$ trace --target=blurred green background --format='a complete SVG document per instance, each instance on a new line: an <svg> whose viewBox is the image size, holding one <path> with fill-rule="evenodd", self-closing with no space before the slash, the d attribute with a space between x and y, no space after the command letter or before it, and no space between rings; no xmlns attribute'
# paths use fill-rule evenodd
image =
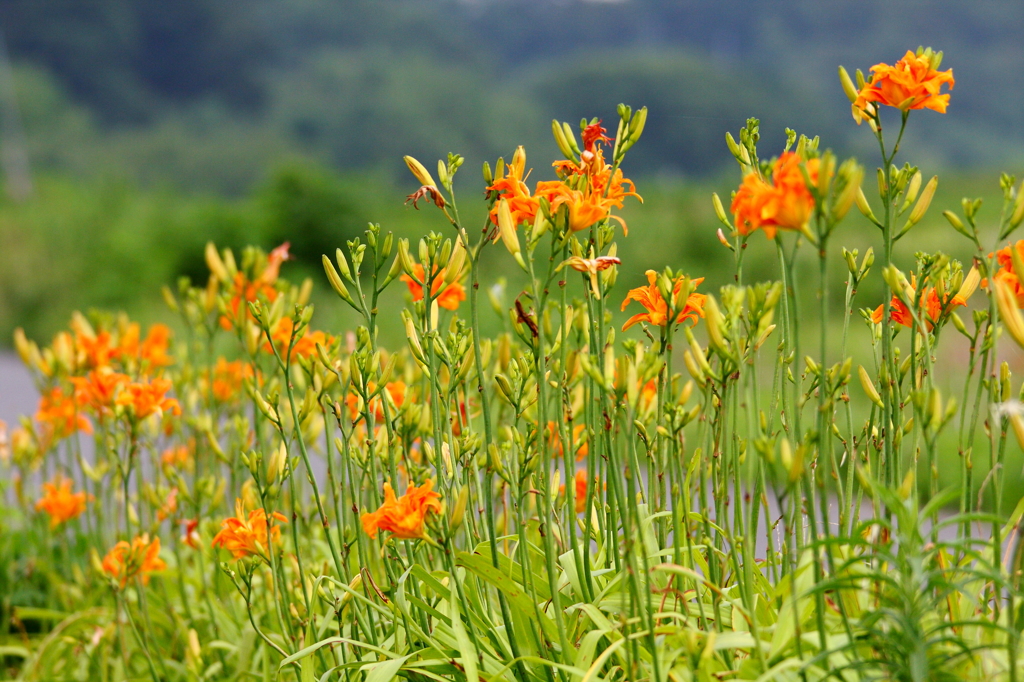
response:
<svg viewBox="0 0 1024 682"><path fill-rule="evenodd" d="M780 151L786 126L823 139L822 144L873 166L878 156L869 130L855 126L836 77L837 64L865 69L923 44L942 49L957 79L949 114L914 113L902 157L943 178L929 219L898 255L909 268L914 248L942 249L966 257L966 242L935 218L965 195L990 197L988 219L995 220L998 170L1017 171L1024 157L1024 6L1018 1L963 2L914 0L752 3L745 0L636 0L593 2L574 0L88 0L6 0L0 4L0 140L6 190L0 199L0 343L7 344L16 325L42 340L64 325L71 310L92 306L124 309L145 320L163 317L158 288L183 274L205 279L201 247L209 240L234 248L253 243L268 247L290 239L296 259L285 275L312 274L325 291L318 258L360 232L371 219L406 237L445 227L436 214L402 206L413 186L400 157L410 153L428 164L452 150L468 158L459 180L462 213L475 223L470 207L482 188L479 165L525 144L534 180L548 178L557 151L549 133L549 120L598 116L613 122L617 102L650 107L649 125L625 165L647 202L627 207L630 237L620 240L620 290L641 284L643 269L669 264L708 277L708 288L728 281L731 255L717 243L710 191L727 196L738 180L722 136L741 127L748 115L761 118L764 156ZM747 256L750 277L774 278L773 249L756 235ZM855 215L842 228L835 242L866 248L878 235ZM345 323L341 306L332 303L317 314L323 326ZM512 264L497 253L487 265L497 277ZM877 305L869 289L859 303Z"/></svg>

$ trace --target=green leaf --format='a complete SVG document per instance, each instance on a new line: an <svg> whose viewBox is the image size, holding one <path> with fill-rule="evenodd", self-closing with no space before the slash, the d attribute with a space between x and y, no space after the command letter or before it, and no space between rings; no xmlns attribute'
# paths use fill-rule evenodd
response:
<svg viewBox="0 0 1024 682"><path fill-rule="evenodd" d="M461 552L456 555L456 564L464 567L499 590L505 595L510 607L519 610L527 620L537 620L537 616L535 606L522 587L492 565L488 559L480 555ZM540 625L548 639L553 641L557 639L557 632L553 622L541 613L539 620Z"/></svg>
<svg viewBox="0 0 1024 682"><path fill-rule="evenodd" d="M310 655L321 648L328 645L345 641L345 639L340 637L334 636L317 642L304 648L281 661L280 668L282 669L286 666L302 659Z"/></svg>
<svg viewBox="0 0 1024 682"><path fill-rule="evenodd" d="M367 672L365 682L390 682L396 678L398 672L404 664L412 655L412 654L372 664L363 667L362 670Z"/></svg>
<svg viewBox="0 0 1024 682"><path fill-rule="evenodd" d="M457 594L453 589L450 599L452 626L458 645L465 672L467 682L479 682L479 677L477 663L477 651L467 632L461 616Z"/></svg>

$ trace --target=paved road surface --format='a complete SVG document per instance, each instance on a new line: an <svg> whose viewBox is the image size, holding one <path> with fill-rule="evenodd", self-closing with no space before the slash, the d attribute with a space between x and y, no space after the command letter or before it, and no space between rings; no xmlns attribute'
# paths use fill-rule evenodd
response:
<svg viewBox="0 0 1024 682"><path fill-rule="evenodd" d="M0 352L0 420L4 421L11 427L16 424L20 415L32 415L37 407L38 396L30 376L18 357L11 352Z"/></svg>

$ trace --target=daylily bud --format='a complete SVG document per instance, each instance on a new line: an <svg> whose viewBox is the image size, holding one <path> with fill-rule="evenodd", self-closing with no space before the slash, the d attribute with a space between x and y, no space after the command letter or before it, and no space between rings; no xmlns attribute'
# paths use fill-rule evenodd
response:
<svg viewBox="0 0 1024 682"><path fill-rule="evenodd" d="M353 303L350 295L330 259L326 255L322 255L322 260L326 275L332 287L341 298L350 304Z"/></svg>
<svg viewBox="0 0 1024 682"><path fill-rule="evenodd" d="M1013 412L1007 415L1019 446L1024 450L1024 419L1018 412Z"/></svg>
<svg viewBox="0 0 1024 682"><path fill-rule="evenodd" d="M490 165L488 161L483 161L482 172L483 179L485 184L489 186L493 184L494 177Z"/></svg>
<svg viewBox="0 0 1024 682"><path fill-rule="evenodd" d="M449 179L447 167L443 160L438 160L438 175L442 186L447 187Z"/></svg>
<svg viewBox="0 0 1024 682"><path fill-rule="evenodd" d="M856 260L858 253L856 249L853 252L849 251L845 248L842 249L842 254L847 264L849 272L854 276L858 273L858 268Z"/></svg>
<svg viewBox="0 0 1024 682"><path fill-rule="evenodd" d="M574 158L573 151L568 142L561 124L556 120L552 120L552 131L556 144L561 152L566 158L570 159Z"/></svg>
<svg viewBox="0 0 1024 682"><path fill-rule="evenodd" d="M969 238L973 238L973 236L958 216L950 210L945 210L942 214L953 227L959 232Z"/></svg>
<svg viewBox="0 0 1024 682"><path fill-rule="evenodd" d="M871 401L878 407L883 407L883 402L868 373L862 365L858 369L859 378L863 389Z"/></svg>
<svg viewBox="0 0 1024 682"><path fill-rule="evenodd" d="M719 228L716 233L719 241L722 245L731 250L735 250L735 247L729 242L721 228Z"/></svg>
<svg viewBox="0 0 1024 682"><path fill-rule="evenodd" d="M423 362L424 354L414 322L407 309L403 308L401 314L406 334L414 355L416 359Z"/></svg>
<svg viewBox="0 0 1024 682"><path fill-rule="evenodd" d="M443 280L444 285L450 285L459 277L461 273L466 260L466 250L463 245L460 234L456 239L451 256L448 260L445 268Z"/></svg>
<svg viewBox="0 0 1024 682"><path fill-rule="evenodd" d="M897 295L902 297L910 286L904 274L898 268L893 265L888 265L882 272L883 279L892 291Z"/></svg>
<svg viewBox="0 0 1024 682"><path fill-rule="evenodd" d="M754 345L754 351L759 350L769 336L774 330L776 328L776 324L771 324L766 327L761 333Z"/></svg>
<svg viewBox="0 0 1024 682"><path fill-rule="evenodd" d="M731 230L734 229L732 224L728 218L725 210L720 198L717 193L713 193L712 198L714 210L717 218L727 227Z"/></svg>
<svg viewBox="0 0 1024 682"><path fill-rule="evenodd" d="M961 318L953 311L950 315L950 319L955 328L962 334L969 337L970 336Z"/></svg>
<svg viewBox="0 0 1024 682"><path fill-rule="evenodd" d="M564 122L562 124L564 137L572 152L578 155L581 153L571 127L568 123Z"/></svg>
<svg viewBox="0 0 1024 682"><path fill-rule="evenodd" d="M1008 332L1019 345L1024 349L1024 319L1016 304L1016 298L1009 285L999 278L993 278L997 306L1001 317Z"/></svg>
<svg viewBox="0 0 1024 682"><path fill-rule="evenodd" d="M409 251L409 240L405 238L401 238L399 241L399 246L398 257L401 263L402 268L408 275L412 276L415 270L413 260Z"/></svg>
<svg viewBox="0 0 1024 682"><path fill-rule="evenodd" d="M427 170L419 161L409 155L403 157L408 168L420 183L422 185L436 186L436 184Z"/></svg>
<svg viewBox="0 0 1024 682"><path fill-rule="evenodd" d="M843 66L839 66L839 76L842 88L851 103L854 103L858 97L858 91L845 68Z"/></svg>
<svg viewBox="0 0 1024 682"><path fill-rule="evenodd" d="M703 388L706 384L706 377L703 371L699 367L693 355L689 349L684 351L684 362L688 371L695 381Z"/></svg>
<svg viewBox="0 0 1024 682"><path fill-rule="evenodd" d="M631 143L635 143L640 137L645 127L648 113L648 108L645 106L634 113L629 125L628 138Z"/></svg>
<svg viewBox="0 0 1024 682"><path fill-rule="evenodd" d="M860 212L866 217L876 223L877 221L870 207L861 187L858 187L855 197L855 202Z"/></svg>
<svg viewBox="0 0 1024 682"><path fill-rule="evenodd" d="M937 187L938 181L938 176L933 176L924 189L919 199L913 209L908 219L908 227L918 223L929 207Z"/></svg>
<svg viewBox="0 0 1024 682"><path fill-rule="evenodd" d="M402 270L402 263L400 255L396 255L387 275L381 285L381 290L385 287L401 274Z"/></svg>
<svg viewBox="0 0 1024 682"><path fill-rule="evenodd" d="M336 248L336 259L339 271L342 276L350 281L352 281L351 273L348 262L341 248Z"/></svg>
<svg viewBox="0 0 1024 682"><path fill-rule="evenodd" d="M510 254L515 255L519 254L521 250L518 237L516 233L512 215L507 200L503 199L499 201L498 210L498 222L500 235L503 242Z"/></svg>
<svg viewBox="0 0 1024 682"><path fill-rule="evenodd" d="M722 330L725 320L718 306L714 296L709 295L705 300L705 316L709 339L718 351L726 357L732 359L733 354L725 338Z"/></svg>
<svg viewBox="0 0 1024 682"><path fill-rule="evenodd" d="M920 171L917 171L911 179L905 195L905 200L900 212L907 209L907 207L916 200L921 187L923 176Z"/></svg>
<svg viewBox="0 0 1024 682"><path fill-rule="evenodd" d="M708 362L704 351L694 337L689 327L684 327L685 334L691 349L693 358L703 375L706 377L714 378L715 376Z"/></svg>
<svg viewBox="0 0 1024 682"><path fill-rule="evenodd" d="M453 509L450 521L450 527L453 533L459 528L463 520L467 506L468 500L469 486L461 486L458 494L456 503Z"/></svg>
<svg viewBox="0 0 1024 682"><path fill-rule="evenodd" d="M284 467L287 460L287 448L282 440L279 448L273 453L267 464L266 481L267 485L273 484L281 473L284 471Z"/></svg>
<svg viewBox="0 0 1024 682"><path fill-rule="evenodd" d="M1024 219L1024 181L1018 189L1013 209L1009 223L1010 228L1014 229L1018 227Z"/></svg>
<svg viewBox="0 0 1024 682"><path fill-rule="evenodd" d="M833 210L833 214L836 220L841 220L847 214L854 202L858 200L858 195L861 194L861 184L864 172L863 167L855 164L853 170L849 171L844 188L836 199Z"/></svg>
<svg viewBox="0 0 1024 682"><path fill-rule="evenodd" d="M740 147L733 137L730 132L726 132L726 142L730 152L740 161Z"/></svg>
<svg viewBox="0 0 1024 682"><path fill-rule="evenodd" d="M212 241L207 243L204 254L207 265L212 274L222 281L228 281L230 278L226 267Z"/></svg>
<svg viewBox="0 0 1024 682"><path fill-rule="evenodd" d="M915 470L911 467L907 472L897 492L900 499L904 501L908 500L913 492L915 487Z"/></svg>
<svg viewBox="0 0 1024 682"><path fill-rule="evenodd" d="M179 311L179 307L171 289L167 286L163 286L161 289L161 294L165 303L171 311L176 313Z"/></svg>

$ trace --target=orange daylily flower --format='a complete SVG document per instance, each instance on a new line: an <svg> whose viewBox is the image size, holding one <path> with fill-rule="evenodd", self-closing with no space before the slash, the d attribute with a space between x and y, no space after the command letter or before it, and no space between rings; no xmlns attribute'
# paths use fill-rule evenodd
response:
<svg viewBox="0 0 1024 682"><path fill-rule="evenodd" d="M384 390L388 393L396 407L400 408L405 401L408 387L401 380L387 383ZM360 417L361 397L351 392L346 398L346 403L352 420L356 422ZM370 399L370 408L377 423L383 422L385 418L380 396L376 396ZM375 382L369 382L367 387L372 394L376 389Z"/></svg>
<svg viewBox="0 0 1024 682"><path fill-rule="evenodd" d="M198 532L199 520L197 517L192 519L182 520L182 523L185 527L184 533L181 540L184 544L193 549L198 549L199 547L200 536Z"/></svg>
<svg viewBox="0 0 1024 682"><path fill-rule="evenodd" d="M161 464L166 467L175 468L181 468L191 472L193 464L190 447L185 445L180 445L164 450L161 456Z"/></svg>
<svg viewBox="0 0 1024 682"><path fill-rule="evenodd" d="M980 278L976 269L972 268L965 278L958 292L944 301L940 299L936 287L926 287L921 301L929 330L933 328L943 314L950 312L953 308L966 305L968 300L978 286ZM909 309L898 296L894 295L890 302L890 320L907 327L913 327L913 317ZM872 321L877 324L882 321L884 314L884 304L879 306L872 312ZM916 279L911 275L911 287L907 294L912 301L916 298Z"/></svg>
<svg viewBox="0 0 1024 682"><path fill-rule="evenodd" d="M767 182L756 173L749 173L743 180L732 201L731 208L736 220L736 227L740 234L745 236L760 228L769 239L774 239L777 229L800 230L809 221L814 209L814 200L804 178L800 158L795 152L784 152L773 164L771 182ZM807 175L812 183L817 182L819 159L811 159L806 162Z"/></svg>
<svg viewBox="0 0 1024 682"><path fill-rule="evenodd" d="M577 256L572 256L563 263L577 271L589 274L591 289L596 298L601 298L598 278L598 272L605 270L613 266L621 264L621 260L613 256L603 256L589 259Z"/></svg>
<svg viewBox="0 0 1024 682"><path fill-rule="evenodd" d="M320 344L326 348L334 343L334 338L321 331L311 331L307 328L300 337L295 339L291 349L291 357L309 358L316 354L316 345ZM284 358L288 351L294 328L294 323L290 317L282 317L273 327L270 335L279 354L287 361L290 358ZM262 348L267 352L273 352L269 342L265 342Z"/></svg>
<svg viewBox="0 0 1024 682"><path fill-rule="evenodd" d="M108 331L103 330L98 333L90 333L91 331L79 327L75 332L74 343L79 352L83 355L86 366L93 368L97 368L109 366L112 360L119 356L121 351L119 346L115 344L111 335Z"/></svg>
<svg viewBox="0 0 1024 682"><path fill-rule="evenodd" d="M252 367L247 363L238 360L229 362L225 358L219 357L212 371L212 382L210 383L213 397L220 402L229 402L240 394L245 380L253 375Z"/></svg>
<svg viewBox="0 0 1024 682"><path fill-rule="evenodd" d="M578 515L586 510L588 484L587 473L585 469L580 469L576 471L574 478L574 493L575 511ZM560 495L565 495L565 484L561 484L559 490Z"/></svg>
<svg viewBox="0 0 1024 682"><path fill-rule="evenodd" d="M134 538L130 544L126 541L120 541L109 551L102 561L102 568L105 574L118 581L121 588L125 587L130 579L140 576L144 585L148 583L150 573L166 569L166 563L159 558L160 546L160 539L156 536L151 542L147 533Z"/></svg>
<svg viewBox="0 0 1024 682"><path fill-rule="evenodd" d="M643 386L640 393L641 397L641 402L645 409L653 405L657 397L658 388L656 379L649 379Z"/></svg>
<svg viewBox="0 0 1024 682"><path fill-rule="evenodd" d="M997 261L998 269L993 278L1005 284L1008 290L1012 293L1019 309L1024 307L1024 287L1014 267L1011 249L1016 249L1018 257L1024 258L1024 240L1020 240L1015 243L998 250L994 254L990 253L989 257L995 256ZM987 289L989 285L988 278L981 281L981 286Z"/></svg>
<svg viewBox="0 0 1024 682"><path fill-rule="evenodd" d="M244 272L237 272L234 276L232 282L232 296L227 305L231 316L222 316L219 322L224 329L229 330L233 328L243 308L245 317L252 319L246 303L257 301L261 295L269 302L273 303L279 293L274 285L279 277L280 268L282 263L290 258L290 243L286 242L271 251L267 259L267 264L264 269L254 280L249 280Z"/></svg>
<svg viewBox="0 0 1024 682"><path fill-rule="evenodd" d="M112 371L109 367L101 367L91 371L84 377L73 377L69 380L75 385L75 399L80 406L91 410L101 422L108 416L112 415L117 396L122 386L130 382L130 378L126 375Z"/></svg>
<svg viewBox="0 0 1024 682"><path fill-rule="evenodd" d="M636 288L629 291L620 309L625 310L631 300L638 301L648 312L635 314L623 325L623 332L638 322L645 321L655 326L665 326L668 321L668 307L661 294L656 282L658 275L654 270L647 270L646 274L649 286ZM704 318L704 303L706 299L706 295L695 293L689 295L686 305L676 318L674 323L679 323L688 318L695 324L698 318ZM682 285L682 279L678 279L674 286L673 293L678 292ZM692 285L695 289L705 278L692 279Z"/></svg>
<svg viewBox="0 0 1024 682"><path fill-rule="evenodd" d="M143 365L151 370L153 370L173 364L173 358L168 354L168 350L172 333L168 326L161 324L154 324L149 329L138 350L137 356Z"/></svg>
<svg viewBox="0 0 1024 682"><path fill-rule="evenodd" d="M58 474L50 482L43 482L44 495L36 503L35 507L37 511L44 511L49 515L51 529L77 517L85 511L89 496L84 492L72 493L73 480Z"/></svg>
<svg viewBox="0 0 1024 682"><path fill-rule="evenodd" d="M586 427L584 424L578 424L573 427L571 437L572 443L570 450L574 451L576 461L581 461L590 453L585 431ZM563 444L558 432L557 426L554 421L549 421L547 426L549 438L555 455L559 457L563 455Z"/></svg>
<svg viewBox="0 0 1024 682"><path fill-rule="evenodd" d="M507 203L512 216L514 225L525 224L532 225L535 221L539 206L539 196L533 196L524 181L526 157L525 149L521 146L516 149L511 163L506 166L506 171L503 177L496 178L493 184L486 188L489 191L498 193ZM490 217L493 224L497 226L497 202L491 212Z"/></svg>
<svg viewBox="0 0 1024 682"><path fill-rule="evenodd" d="M246 515L243 500L236 499L235 516L224 520L221 529L213 539L212 546L222 547L230 552L235 560L250 556L256 556L268 560L267 552L272 544L280 543L280 527L276 524L270 524L264 508L255 508ZM280 512L273 512L269 518L280 523L287 523L287 519Z"/></svg>
<svg viewBox="0 0 1024 682"><path fill-rule="evenodd" d="M421 486L409 485L405 493L401 498L397 498L390 484L386 482L383 487L385 499L377 511L363 514L361 518L363 529L371 538L375 538L380 530L388 531L395 537L401 539L426 539L425 521L428 513L441 513L440 495L432 490L433 481L429 480Z"/></svg>
<svg viewBox="0 0 1024 682"><path fill-rule="evenodd" d="M552 215L562 206L566 206L570 231L577 232L588 228L606 218L610 218L620 223L628 235L628 228L623 219L610 213L613 208L622 208L625 196L633 196L643 201L635 190L635 185L623 176L621 169L612 170L611 165L605 162L601 143L613 141L605 135L607 131L597 122L586 127L583 132L584 150L579 164L572 160L562 160L552 163L561 180L537 182L536 191L531 195L524 181L525 153L522 147L518 148L505 176L498 179L486 189L497 193L507 202L515 225L536 223L542 197L549 203ZM491 211L491 220L496 226L498 203Z"/></svg>
<svg viewBox="0 0 1024 682"><path fill-rule="evenodd" d="M127 384L117 398L116 404L128 407L136 419L142 420L156 413L162 413L168 411L176 415L182 414L177 399L164 396L172 388L172 382L166 379L156 378L148 382L144 380Z"/></svg>
<svg viewBox="0 0 1024 682"><path fill-rule="evenodd" d="M55 387L41 397L35 419L49 428L53 437L58 440L71 436L77 431L82 431L88 434L92 434L92 424L82 415L78 405L72 395L66 395L60 387Z"/></svg>
<svg viewBox="0 0 1024 682"><path fill-rule="evenodd" d="M177 498L178 492L178 488L174 487L169 492L162 506L157 511L156 516L158 521L163 521L172 516L177 512L178 506Z"/></svg>
<svg viewBox="0 0 1024 682"><path fill-rule="evenodd" d="M436 299L439 306L448 310L456 310L459 306L460 302L466 300L466 294L464 286L457 280L444 287L445 268L435 271L431 287L432 297ZM415 279L407 274L402 274L399 279L406 283L414 301L419 301L423 299L423 287L420 283L425 283L425 270L421 263L413 263Z"/></svg>
<svg viewBox="0 0 1024 682"><path fill-rule="evenodd" d="M570 160L558 161L553 164L559 174L567 182L551 183L538 183L538 196L545 196L549 202L553 213L562 205L567 205L570 229L575 232L588 228L606 217L617 221L622 225L624 234L628 234L628 227L622 217L611 215L612 208L622 208L625 197L633 196L642 202L642 197L636 192L634 183L624 177L621 169L616 169L613 174L611 165L606 163L600 142L612 142L599 122L586 127L583 132L584 148L579 166ZM582 182L579 186L569 187L567 183L573 176L579 176Z"/></svg>
<svg viewBox="0 0 1024 682"><path fill-rule="evenodd" d="M917 54L908 50L902 59L892 66L880 62L871 68L872 77L860 91L852 106L853 117L859 125L865 117L875 114L876 103L898 108L903 112L918 109L929 109L945 114L950 98L949 92L940 94L943 85L948 85L950 90L955 86L952 69L940 73L933 67L936 55L929 50Z"/></svg>

